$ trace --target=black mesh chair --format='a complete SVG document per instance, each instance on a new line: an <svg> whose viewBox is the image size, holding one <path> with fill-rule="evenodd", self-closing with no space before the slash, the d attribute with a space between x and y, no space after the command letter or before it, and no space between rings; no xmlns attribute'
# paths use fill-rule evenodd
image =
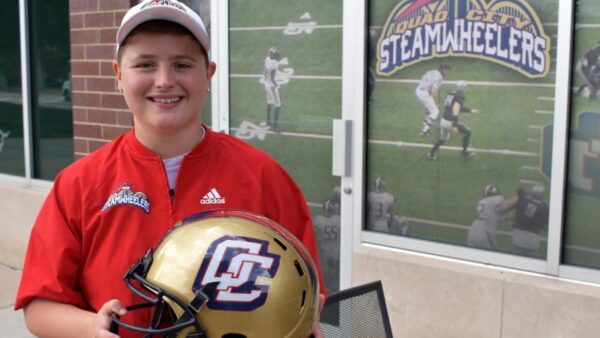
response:
<svg viewBox="0 0 600 338"><path fill-rule="evenodd" d="M389 317L387 310L381 281L374 282L354 287L330 294L326 300L320 316L320 326L326 338L393 338Z"/></svg>

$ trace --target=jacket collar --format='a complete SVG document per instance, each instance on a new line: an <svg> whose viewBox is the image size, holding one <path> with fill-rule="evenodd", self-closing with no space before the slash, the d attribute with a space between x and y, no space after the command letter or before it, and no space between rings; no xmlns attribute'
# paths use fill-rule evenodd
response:
<svg viewBox="0 0 600 338"><path fill-rule="evenodd" d="M140 142L135 135L134 129L132 129L123 135L125 143L133 156L146 160L161 160L161 158L154 153ZM185 157L197 157L206 153L210 150L212 150L212 146L216 144L217 137L216 133L206 126L204 125L205 134L201 142L196 145Z"/></svg>

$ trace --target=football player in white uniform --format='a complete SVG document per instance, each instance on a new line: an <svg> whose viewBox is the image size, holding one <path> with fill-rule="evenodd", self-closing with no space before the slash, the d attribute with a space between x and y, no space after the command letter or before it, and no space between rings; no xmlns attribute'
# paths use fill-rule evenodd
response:
<svg viewBox="0 0 600 338"><path fill-rule="evenodd" d="M467 245L474 247L492 250L496 249L496 237L499 224L505 211L509 209L509 205L500 194L499 188L493 184L488 184L484 189L482 198L477 202L475 213L475 219L469 229L467 236Z"/></svg>
<svg viewBox="0 0 600 338"><path fill-rule="evenodd" d="M372 191L369 192L367 196L367 228L370 230L385 232L389 232L391 220L393 213L394 196L389 193L385 192L385 182L382 177L377 177L374 182Z"/></svg>
<svg viewBox="0 0 600 338"><path fill-rule="evenodd" d="M264 81L263 82L266 93L267 108L266 106L267 116L266 124L271 127L274 131L278 131L278 120L281 109L281 102L279 89L280 87L276 80L277 73L279 66L280 55L278 50L274 47L270 48L264 61L263 70Z"/></svg>
<svg viewBox="0 0 600 338"><path fill-rule="evenodd" d="M446 77L451 68L447 63L443 63L436 69L427 71L422 77L415 91L417 97L423 105L425 109L425 117L423 121L423 126L420 135L423 136L430 136L431 134L430 130L432 125L434 125L438 117L439 113L438 102L439 104L439 90L442 86L444 77Z"/></svg>
<svg viewBox="0 0 600 338"><path fill-rule="evenodd" d="M313 222L319 255L319 259L321 263L323 275L329 293L334 292L339 290L339 267L340 245L340 217L339 210L331 200L326 200L323 205L323 215L318 215L314 217Z"/></svg>

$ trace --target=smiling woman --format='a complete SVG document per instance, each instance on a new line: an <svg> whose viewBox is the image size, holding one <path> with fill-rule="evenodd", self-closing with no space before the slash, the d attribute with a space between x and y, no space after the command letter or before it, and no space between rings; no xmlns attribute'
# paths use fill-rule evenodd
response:
<svg viewBox="0 0 600 338"><path fill-rule="evenodd" d="M24 308L28 328L37 336L78 337L118 337L111 331L111 317L126 315L128 305L139 304L141 294L130 293L122 277L141 256L155 245L177 222L190 216L218 208L243 210L263 216L280 224L301 242L316 264L319 279L311 279L315 294L325 293L319 267L310 215L303 194L285 170L267 154L229 135L212 131L202 123L201 112L216 65L208 59L209 38L200 17L188 7L174 0L145 1L127 11L117 35L118 54L112 65L118 85L133 116L133 129L73 164L59 174L33 226L15 309ZM152 319L148 311L132 312L129 323L138 326L156 325L162 328L178 318ZM247 276L262 280L252 291L267 299L279 296L267 286L276 278L274 271L269 275L251 273ZM281 337L274 329L260 325L261 337ZM217 275L211 282L227 285L229 273ZM246 252L235 248L231 253L233 261L241 261ZM306 328L321 338L317 323L311 319ZM236 284L234 294L247 294L247 284ZM134 337L133 332L123 329L119 337ZM186 331L178 325L179 336L187 336ZM67 320L56 319L66 313ZM193 237L192 242L206 239Z"/></svg>
<svg viewBox="0 0 600 338"><path fill-rule="evenodd" d="M119 48L118 56L119 60L114 62L113 66L119 86L133 115L136 135L140 142L157 154L166 158L189 152L199 141L203 134L201 116L198 112L203 105L207 94L208 84L216 69L216 64L208 61L204 49L185 28L172 23L160 21L150 21L136 27ZM152 28L163 25L167 27L166 31L157 32Z"/></svg>

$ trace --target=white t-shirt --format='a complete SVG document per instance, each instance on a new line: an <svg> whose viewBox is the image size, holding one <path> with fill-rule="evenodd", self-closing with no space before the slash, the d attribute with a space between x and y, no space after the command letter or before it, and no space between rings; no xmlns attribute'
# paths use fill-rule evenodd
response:
<svg viewBox="0 0 600 338"><path fill-rule="evenodd" d="M169 186L170 189L174 189L177 175L180 165L181 162L183 158L186 154L183 154L178 156L166 159L163 159L163 161L165 168L168 180Z"/></svg>
<svg viewBox="0 0 600 338"><path fill-rule="evenodd" d="M166 172L170 189L174 189L178 172L182 159L188 154L186 153L179 155L171 158L163 159L163 162ZM202 136L200 142L202 142L205 132L203 127L201 130Z"/></svg>

